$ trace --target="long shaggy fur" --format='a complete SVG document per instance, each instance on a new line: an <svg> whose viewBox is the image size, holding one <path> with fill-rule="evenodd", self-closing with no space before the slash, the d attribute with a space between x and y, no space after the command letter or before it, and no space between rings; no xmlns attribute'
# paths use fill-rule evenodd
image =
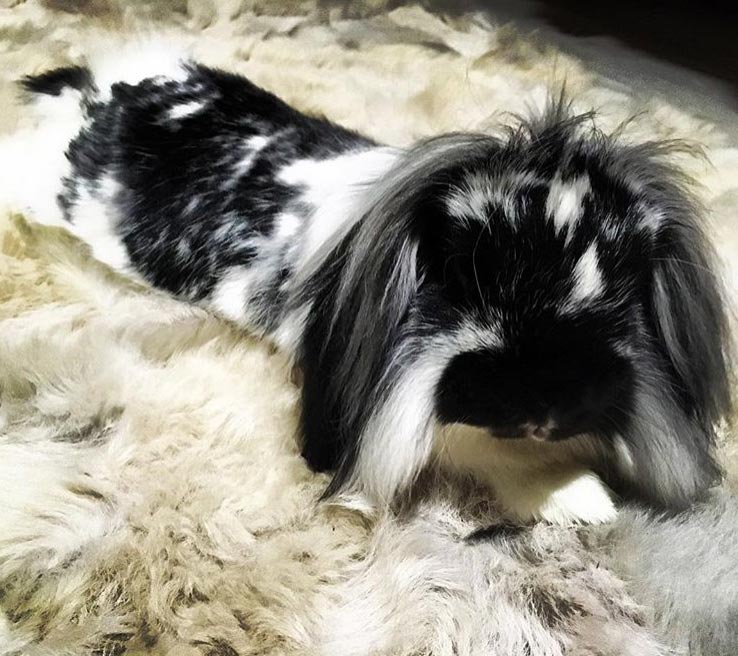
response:
<svg viewBox="0 0 738 656"><path fill-rule="evenodd" d="M430 459L437 426L458 423L486 428L494 437L583 442L582 459L616 492L669 510L685 507L719 479L712 453L715 426L729 411L727 330L721 295L697 208L683 175L667 161L673 147L665 143L626 144L589 126L590 115L573 116L564 100L550 103L541 116L508 129L501 137L457 133L430 139L403 151L387 148L324 120L307 117L244 78L174 58L164 66L110 77L106 67L60 69L24 80L27 91L58 98L60 110L70 114L77 103L80 123L64 152L46 152L47 143L38 134L20 176L31 176L34 156L58 161L59 178L42 181L57 196L59 220L91 245L95 255L118 270L214 310L244 326L275 339L305 371L302 413L303 454L315 470L337 470L327 494L359 492L383 506L407 489ZM32 193L21 206L44 219L51 200Z"/></svg>
<svg viewBox="0 0 738 656"><path fill-rule="evenodd" d="M496 505L538 503L541 490L549 494L543 513L550 517L592 516L581 505L594 499L601 512L607 492L592 474L572 477L571 458L588 450L584 444L490 439L486 430L445 426L437 455L492 476L493 492L450 477L420 479L412 490L421 502L375 521L316 501L329 479L306 468L297 446L299 397L284 359L203 310L116 277L90 260L85 247L62 231L0 218L0 599L0 652L80 655L121 653L202 655L347 654L546 656L732 654L735 509L714 499L673 519L622 510L622 522L599 529L508 523ZM138 2L135 6L193 38L206 61L239 71L296 104L395 145L441 131L480 126L493 107L521 111L551 79L550 71L565 72L583 107L603 107L602 125L618 123L637 108L644 110L628 129L642 140L686 136L706 143L714 168L683 162L705 186L716 244L730 267L735 259L736 151L720 127L654 95L642 104L633 94L600 85L572 59L514 35L459 18L450 24L415 7L402 7L370 23L346 19L316 26L315 21L262 15L269 4L285 14L312 2L209 2L194 0L188 3ZM80 43L99 39L100 20L76 8L92 9L108 25L128 30L136 16L129 3L101 0L94 3L18 3L3 13L1 65L2 129L34 120L28 109L11 102L12 79L79 60ZM58 96L37 96L36 108L54 117L44 128L1 138L15 147L0 177L0 202L35 200L38 220L64 225L51 184L69 172L61 154L80 129L79 100L67 91ZM122 56L126 66L95 72L110 81L153 59L135 50ZM348 167L335 167L314 194L325 195ZM735 480L736 463L722 458L730 479ZM288 331L280 335L287 351L295 351ZM159 72L178 67L156 59ZM117 254L97 246L96 257ZM260 16L238 13L253 5ZM537 491L532 481L550 481Z"/></svg>
<svg viewBox="0 0 738 656"><path fill-rule="evenodd" d="M332 486L334 490L355 475L381 499L406 486L428 457L438 412L435 399L443 370L455 355L485 347L498 347L499 338L474 316L461 339L443 333L458 328L464 307L454 308L459 316L449 317L437 308L447 300L434 295L431 264L418 252L429 238L427 233L444 227L424 227L433 220L435 196L469 183L474 175L490 175L488 196L508 194L503 203L530 202L526 186L506 188L505 175L555 177L579 158L585 175L602 176L603 193L620 194L615 208L593 204L580 208L596 234L610 230L610 257L624 257L624 265L647 270L642 259L626 260L630 231L652 229L636 258L647 258L654 269L646 271L648 295L629 297L623 263L610 262L612 281L621 286L603 312L611 323L642 321L640 342L622 343L631 352L635 391L628 427L617 436L626 446L599 466L613 486L664 506L681 507L716 481L718 472L710 454L715 426L730 408L728 377L729 351L727 321L708 243L702 231L700 211L688 189L688 181L666 158L682 145L653 143L628 146L583 125L589 116L571 118L561 102L539 119L512 130L502 139L473 135L442 136L409 150L378 185L371 208L345 244L345 264L337 263L336 283L318 280L318 309L308 323L308 349L320 353L317 366L306 367L306 434L320 435L328 452L337 449L341 469ZM523 270L529 263L518 255L508 265ZM500 228L484 216L470 217L486 223L490 233ZM554 298L559 292L551 281L539 281ZM384 281L374 289L366 283L370 279ZM533 226L522 239L536 239ZM687 318L676 307L692 308ZM486 257L500 258L500 252L493 249ZM322 315L329 314L328 330ZM627 481L625 490L616 478Z"/></svg>
<svg viewBox="0 0 738 656"><path fill-rule="evenodd" d="M645 608L651 609L649 619L674 646L678 653L700 656L738 653L738 633L735 626L738 613L735 554L738 547L738 505L734 497L721 492L689 514L667 519L640 511L631 511L623 514L614 525L598 533L590 544L606 554L606 564L628 581L635 599Z"/></svg>

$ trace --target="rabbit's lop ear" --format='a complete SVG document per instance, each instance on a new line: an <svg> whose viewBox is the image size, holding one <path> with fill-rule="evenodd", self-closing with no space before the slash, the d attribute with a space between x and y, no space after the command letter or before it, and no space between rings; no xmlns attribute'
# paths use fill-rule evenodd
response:
<svg viewBox="0 0 738 656"><path fill-rule="evenodd" d="M713 425L730 411L729 368L729 337L725 307L721 287L714 266L714 257L702 229L694 204L687 198L672 198L671 213L664 212L663 226L659 229L653 254L652 317L658 347L664 357L672 391L689 416L709 431Z"/></svg>
<svg viewBox="0 0 738 656"><path fill-rule="evenodd" d="M652 231L650 296L646 310L646 322L652 346L651 354L645 355L640 370L640 388L629 446L633 451L629 466L636 486L641 488L645 496L666 507L682 508L717 480L719 469L711 454L717 423L730 412L730 342L726 308L716 268L716 259L704 229L701 209L689 191L689 180L661 158L644 156L645 145L637 149L640 162L635 168L644 174L640 181L646 221Z"/></svg>
<svg viewBox="0 0 738 656"><path fill-rule="evenodd" d="M351 254L339 255L333 265L334 284L323 285L314 300L303 342L305 370L302 410L303 454L312 468L319 470L336 470L326 496L358 487L375 500L389 502L397 490L401 489L424 463L425 456L415 453L416 434L431 418L432 406L428 408L425 419L418 418L420 425L407 425L408 436L402 433L402 417L408 414L408 405L417 403L418 387L407 382L414 331L409 320L417 286L416 243L411 234L398 232L395 236L384 238L381 244L361 243L359 234L350 234ZM362 257L361 272L349 273L350 258ZM414 398L404 398L409 391Z"/></svg>
<svg viewBox="0 0 738 656"><path fill-rule="evenodd" d="M362 216L306 288L315 290L305 334L302 356L306 374L303 392L303 454L312 468L337 470L326 494L358 488L375 501L386 504L411 482L430 456L435 410L435 391L445 363L439 361L437 341L445 339L440 329L423 319L423 276L427 265L419 248L428 223L427 207L438 193L438 178L449 166L468 157L480 138L450 135L429 140L411 149L371 189Z"/></svg>

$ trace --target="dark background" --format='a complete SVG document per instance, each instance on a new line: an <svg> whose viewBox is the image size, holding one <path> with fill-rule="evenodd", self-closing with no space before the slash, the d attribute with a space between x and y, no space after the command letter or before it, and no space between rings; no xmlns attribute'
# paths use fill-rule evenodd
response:
<svg viewBox="0 0 738 656"><path fill-rule="evenodd" d="M510 5L527 5L543 21L566 34L582 37L608 35L636 49L657 57L718 78L729 84L738 96L738 2L719 1L695 2L654 2L646 0L621 0L617 2L570 0L547 0L549 1L506 3Z"/></svg>
<svg viewBox="0 0 738 656"><path fill-rule="evenodd" d="M656 2L652 0L620 0L616 2L601 0L448 0L443 3L446 10L478 9L486 12L495 23L511 23L523 34L535 33L539 38L580 59L590 68L645 95L662 95L691 111L721 125L729 133L738 138L738 0L708 0L704 2Z"/></svg>

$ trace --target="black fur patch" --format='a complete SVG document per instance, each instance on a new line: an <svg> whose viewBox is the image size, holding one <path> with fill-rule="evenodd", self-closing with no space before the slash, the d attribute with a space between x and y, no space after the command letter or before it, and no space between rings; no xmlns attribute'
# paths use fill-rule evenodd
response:
<svg viewBox="0 0 738 656"><path fill-rule="evenodd" d="M68 156L73 170L59 199L71 219L82 188L99 195L101 180L112 179L119 189L113 201L123 214L120 230L134 268L156 286L198 301L208 295L224 270L231 266L248 264L255 254L252 238L272 231L274 218L294 200L299 190L280 182L276 172L294 160L305 158L324 159L357 147L370 145L369 141L323 120L302 115L271 94L239 76L193 64L184 82L155 78L134 85L114 84L111 101L93 104L89 110L90 122L69 146ZM244 174L237 175L238 162L249 155L246 143L255 136L269 141L257 152ZM202 103L202 109L175 119L170 112L188 103Z"/></svg>
<svg viewBox="0 0 738 656"><path fill-rule="evenodd" d="M25 77L21 81L22 87L29 92L56 96L60 95L65 88L71 88L82 91L94 88L93 80L89 68L78 66L70 66L52 70L38 75Z"/></svg>

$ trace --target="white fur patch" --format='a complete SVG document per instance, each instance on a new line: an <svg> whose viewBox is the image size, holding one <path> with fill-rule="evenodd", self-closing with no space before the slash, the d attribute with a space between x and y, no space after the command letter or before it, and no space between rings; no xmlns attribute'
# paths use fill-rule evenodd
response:
<svg viewBox="0 0 738 656"><path fill-rule="evenodd" d="M188 202L184 210L184 214L189 214L193 212L199 205L201 200L199 196L193 196Z"/></svg>
<svg viewBox="0 0 738 656"><path fill-rule="evenodd" d="M498 331L492 326L486 329L468 323L452 335L429 340L423 353L410 364L393 386L387 402L376 410L362 435L357 463L351 487L367 494L371 500L381 505L387 505L398 491L406 487L426 463L432 447L435 422L435 390L446 367L454 356L467 351L498 347L502 344Z"/></svg>
<svg viewBox="0 0 738 656"><path fill-rule="evenodd" d="M36 96L31 106L37 126L0 138L0 204L12 210L26 212L32 218L45 224L67 226L57 202L57 196L61 189L61 181L70 172L70 166L65 154L68 144L84 125L85 119L80 105L81 93L66 88L59 96Z"/></svg>
<svg viewBox="0 0 738 656"><path fill-rule="evenodd" d="M464 221L478 221L482 223L487 223L487 208L494 192L490 181L486 176L474 175L465 186L456 190L449 195L446 201L447 209L451 215Z"/></svg>
<svg viewBox="0 0 738 656"><path fill-rule="evenodd" d="M550 482L543 490L546 496L542 503L536 504L535 493L541 491L536 484L520 492L530 492L525 501L533 500L526 513L525 503L521 504L519 499L517 511L534 518L542 519L551 523L565 525L571 523L597 524L612 521L617 517L617 511L607 488L596 475L588 471L574 472L558 481Z"/></svg>
<svg viewBox="0 0 738 656"><path fill-rule="evenodd" d="M551 185L547 200L546 209L547 216L552 219L557 233L566 227L572 228L580 219L583 207L583 201L590 188L589 177L585 175L565 183L559 178L555 178Z"/></svg>
<svg viewBox="0 0 738 656"><path fill-rule="evenodd" d="M175 121L198 113L204 109L209 104L205 101L192 101L173 106L168 113L168 118Z"/></svg>
<svg viewBox="0 0 738 656"><path fill-rule="evenodd" d="M628 473L631 474L635 471L635 464L632 453L627 444L622 437L618 435L614 439L613 444L614 450L618 457L621 468Z"/></svg>
<svg viewBox="0 0 738 656"><path fill-rule="evenodd" d="M114 198L119 188L118 182L106 175L95 189L90 189L84 186L79 187L78 196L71 211L73 219L71 227L73 233L90 245L94 257L118 271L126 271L131 264L126 247L117 231L118 211Z"/></svg>
<svg viewBox="0 0 738 656"><path fill-rule="evenodd" d="M290 213L283 213L278 216L275 221L276 225L274 235L277 239L284 240L288 239L296 235L302 222L300 218L294 214Z"/></svg>
<svg viewBox="0 0 738 656"><path fill-rule="evenodd" d="M373 148L366 150L342 155L326 160L303 159L289 164L279 172L278 177L283 183L303 189L301 200L311 205L314 209L303 234L300 258L297 268L313 257L333 237L338 234L345 223L355 220L357 209L357 198L368 188L370 183L391 167L397 157L396 151L388 148Z"/></svg>
<svg viewBox="0 0 738 656"><path fill-rule="evenodd" d="M220 278L211 295L210 305L213 309L224 317L236 322L243 322L246 315L246 305L249 298L252 284L252 275L248 266L236 266L231 268Z"/></svg>
<svg viewBox="0 0 738 656"><path fill-rule="evenodd" d="M190 258L192 254L192 249L189 242L186 238L182 237L177 240L176 246L176 250L178 257L182 260L186 260Z"/></svg>
<svg viewBox="0 0 738 656"><path fill-rule="evenodd" d="M604 288L604 284L598 262L597 250L596 243L593 242L577 262L574 268L574 285L569 300L571 304L576 305L595 299L601 294Z"/></svg>
<svg viewBox="0 0 738 656"><path fill-rule="evenodd" d="M110 99L112 86L117 83L135 85L147 79L160 78L182 82L190 76L185 63L186 54L181 47L164 39L157 39L156 43L152 41L139 42L133 41L99 52L90 59L90 69L99 92L99 100L106 101Z"/></svg>
<svg viewBox="0 0 738 656"><path fill-rule="evenodd" d="M255 151L257 152L263 149L271 140L270 138L262 135L254 135L256 136L249 137L246 141L246 147L251 151Z"/></svg>
<svg viewBox="0 0 738 656"><path fill-rule="evenodd" d="M614 520L617 511L607 486L588 468L598 458L596 450L587 441L575 440L564 443L550 443L531 440L504 440L492 438L485 430L468 426L450 425L438 431L435 449L439 461L450 468L469 472L492 489L503 512L517 519L528 520L542 520L557 524L586 523L599 523Z"/></svg>
<svg viewBox="0 0 738 656"><path fill-rule="evenodd" d="M518 198L522 189L535 184L538 180L534 173L528 172L512 172L492 177L486 175L478 174L471 176L463 186L453 191L446 199L446 206L449 214L465 222L476 221L486 225L489 220L489 208L493 207L501 209L507 220L514 225L518 218Z"/></svg>
<svg viewBox="0 0 738 656"><path fill-rule="evenodd" d="M245 142L246 153L234 166L236 177L245 175L252 167L257 155L271 140L266 137L257 135L249 138Z"/></svg>
<svg viewBox="0 0 738 656"><path fill-rule="evenodd" d="M244 148L245 152L241 158L235 163L233 169L234 175L224 183L223 188L227 190L231 189L237 185L240 178L248 173L251 169L259 152L268 145L271 139L262 135L258 135L247 138L244 142Z"/></svg>
<svg viewBox="0 0 738 656"><path fill-rule="evenodd" d="M303 335L311 307L309 303L302 306L298 309L292 311L281 319L277 328L271 336L272 339L276 345L291 357L297 353Z"/></svg>
<svg viewBox="0 0 738 656"><path fill-rule="evenodd" d="M664 215L661 210L654 208L642 207L642 218L639 224L642 227L652 233L656 233L660 228L664 220Z"/></svg>

